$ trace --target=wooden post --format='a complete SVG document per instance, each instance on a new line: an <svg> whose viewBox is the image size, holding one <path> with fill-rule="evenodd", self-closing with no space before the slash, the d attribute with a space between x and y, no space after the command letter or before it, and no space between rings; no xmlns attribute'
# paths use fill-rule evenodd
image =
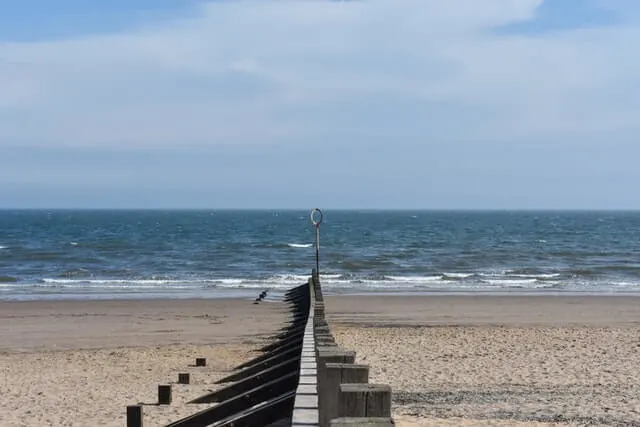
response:
<svg viewBox="0 0 640 427"><path fill-rule="evenodd" d="M346 417L341 418L336 418L331 421L330 427L394 427L395 423L393 422L392 418L368 418Z"/></svg>
<svg viewBox="0 0 640 427"><path fill-rule="evenodd" d="M318 395L319 421L321 426L327 426L329 422L329 419L325 420L323 416L325 412L324 408L328 405L324 400L328 393L325 391L326 385L326 363L344 363L353 364L355 361L355 352L342 349L336 346L332 347L320 346L317 349L317 379Z"/></svg>
<svg viewBox="0 0 640 427"><path fill-rule="evenodd" d="M391 387L388 385L372 384L340 384L339 404L339 417L391 417Z"/></svg>
<svg viewBox="0 0 640 427"><path fill-rule="evenodd" d="M345 350L334 345L330 346L321 346L319 345L316 350L317 355L318 371L320 377L326 363L355 363L355 359L356 355L355 351Z"/></svg>
<svg viewBox="0 0 640 427"><path fill-rule="evenodd" d="M127 427L143 427L143 414L142 405L131 405L127 407Z"/></svg>
<svg viewBox="0 0 640 427"><path fill-rule="evenodd" d="M196 367L202 367L206 366L206 358L196 358Z"/></svg>
<svg viewBox="0 0 640 427"><path fill-rule="evenodd" d="M178 376L178 383L181 384L190 384L190 374L188 373L179 373Z"/></svg>
<svg viewBox="0 0 640 427"><path fill-rule="evenodd" d="M322 405L320 408L320 427L329 427L331 420L340 416L339 409L340 385L344 383L356 384L361 383L367 383L369 376L369 365L357 365L349 363L326 363L324 371L324 380L322 383L322 388L318 391L322 398Z"/></svg>
<svg viewBox="0 0 640 427"><path fill-rule="evenodd" d="M168 385L159 385L158 388L158 404L161 405L170 405L172 401L172 389L170 384L166 384Z"/></svg>
<svg viewBox="0 0 640 427"><path fill-rule="evenodd" d="M335 341L332 337L320 336L316 336L315 338L318 346L327 347L337 347Z"/></svg>

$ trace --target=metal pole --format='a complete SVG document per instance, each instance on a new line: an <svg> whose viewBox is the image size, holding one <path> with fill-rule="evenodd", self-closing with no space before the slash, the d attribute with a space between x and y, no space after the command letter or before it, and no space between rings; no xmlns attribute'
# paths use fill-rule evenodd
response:
<svg viewBox="0 0 640 427"><path fill-rule="evenodd" d="M320 276L319 261L319 256L320 258L319 252L320 252L319 248L320 243L319 242L320 238L319 231L320 226L323 220L323 214L321 210L317 208L313 208L311 212L310 216L312 224L315 226L316 232L316 273L318 281ZM319 216L316 219L316 213Z"/></svg>
<svg viewBox="0 0 640 427"><path fill-rule="evenodd" d="M316 270L318 278L318 280L320 276L319 261L319 224L316 224Z"/></svg>

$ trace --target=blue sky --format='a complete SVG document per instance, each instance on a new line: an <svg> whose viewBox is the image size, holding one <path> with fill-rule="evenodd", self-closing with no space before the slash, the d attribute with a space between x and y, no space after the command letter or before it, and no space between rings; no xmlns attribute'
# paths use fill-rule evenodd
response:
<svg viewBox="0 0 640 427"><path fill-rule="evenodd" d="M393 208L640 209L636 186L640 179L640 142L640 58L636 52L640 37L640 3L632 0L418 0L340 1L318 0L231 0L208 2L188 0L86 1L0 0L0 207L166 208Z"/></svg>

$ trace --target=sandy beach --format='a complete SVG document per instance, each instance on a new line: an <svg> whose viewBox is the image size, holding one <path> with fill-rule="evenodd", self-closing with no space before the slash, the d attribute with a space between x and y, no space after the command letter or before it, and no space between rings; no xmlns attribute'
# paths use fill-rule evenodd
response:
<svg viewBox="0 0 640 427"><path fill-rule="evenodd" d="M338 342L357 352L358 362L370 364L371 382L391 384L394 392L394 415L399 426L640 426L639 368L640 350L640 297L490 297L440 296L436 297L342 296L326 298L327 312ZM0 303L0 426L124 426L126 404L156 401L157 384L176 381L178 372L191 372L193 384L174 388L174 404L169 407L145 406L145 426L159 426L193 412L182 403L209 390L213 382L250 356L252 351L287 318L280 303L253 304L246 300L154 300L148 301L42 302ZM191 367L196 357L207 357L207 368Z"/></svg>
<svg viewBox="0 0 640 427"><path fill-rule="evenodd" d="M394 413L400 425L441 426L640 426L640 337L637 332L640 321L640 299L633 297L497 297L443 297L426 298L386 297L350 297L328 298L326 305L331 308L335 334L342 345L357 350L357 361L370 365L370 382L391 384L394 392Z"/></svg>
<svg viewBox="0 0 640 427"><path fill-rule="evenodd" d="M284 305L277 303L263 303L255 306L250 300L180 300L0 303L0 427L34 426L124 426L126 405L157 402L157 385L176 381L179 372L191 372L191 385L174 385L172 406L144 406L144 426L160 426L193 413L193 407L186 407L184 403L216 387L213 383L239 364L252 357L251 351L264 342L263 337L270 335L287 319ZM208 364L205 368L192 366L196 357L205 357Z"/></svg>

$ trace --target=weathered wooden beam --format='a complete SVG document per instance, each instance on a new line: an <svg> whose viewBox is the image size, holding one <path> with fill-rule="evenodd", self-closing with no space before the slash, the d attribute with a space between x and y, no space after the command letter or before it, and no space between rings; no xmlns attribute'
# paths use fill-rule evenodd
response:
<svg viewBox="0 0 640 427"><path fill-rule="evenodd" d="M264 352L271 351L280 347L280 346L289 344L295 342L301 342L304 336L304 331L300 331L286 339L280 340L267 345L259 349L259 351Z"/></svg>
<svg viewBox="0 0 640 427"><path fill-rule="evenodd" d="M340 394L339 399L340 403L339 410L339 417L391 417L391 389L389 385L373 384L343 384L340 385Z"/></svg>
<svg viewBox="0 0 640 427"><path fill-rule="evenodd" d="M126 415L127 423L127 427L143 427L143 409L142 405L131 405L127 407Z"/></svg>
<svg viewBox="0 0 640 427"><path fill-rule="evenodd" d="M265 383L276 379L284 375L294 372L299 373L300 365L300 355L274 366L268 368L250 377L235 383L229 385L221 389L214 391L190 401L189 403L207 403L220 402L248 391Z"/></svg>
<svg viewBox="0 0 640 427"><path fill-rule="evenodd" d="M216 384L220 384L232 382L236 382L249 377L268 368L269 367L277 365L292 358L300 355L302 349L302 345L292 348L286 352L280 353L262 361L258 362L215 382Z"/></svg>
<svg viewBox="0 0 640 427"><path fill-rule="evenodd" d="M296 334L305 329L306 325L306 321L295 325L293 328L288 328L282 332L272 336L268 337L268 339L281 339L289 337Z"/></svg>
<svg viewBox="0 0 640 427"><path fill-rule="evenodd" d="M309 292L308 284L305 283L297 286L289 290L285 293L285 298L291 297L291 296L300 294L301 293Z"/></svg>
<svg viewBox="0 0 640 427"><path fill-rule="evenodd" d="M170 405L172 401L172 389L171 384L162 384L158 386L158 404L161 405Z"/></svg>
<svg viewBox="0 0 640 427"><path fill-rule="evenodd" d="M331 419L339 417L339 411L340 385L344 383L355 384L368 383L369 377L369 365L358 365L350 363L326 363L323 372L323 377L318 389L319 399L319 405L321 413L320 420L320 427L329 427Z"/></svg>
<svg viewBox="0 0 640 427"><path fill-rule="evenodd" d="M208 426L222 420L235 415L263 402L267 401L273 397L282 395L295 389L298 381L298 372L291 372L243 393L221 402L217 405L203 410L168 425L165 427L195 427Z"/></svg>
<svg viewBox="0 0 640 427"><path fill-rule="evenodd" d="M253 408L213 424L209 427L251 427L266 426L280 420L286 419L291 417L292 409L295 397L295 390L276 397Z"/></svg>
<svg viewBox="0 0 640 427"><path fill-rule="evenodd" d="M254 358L235 367L234 370L241 369L250 366L259 362L266 359L273 357L274 355L283 353L293 348L297 348L302 346L302 342L296 342L294 341L280 347L278 347L273 350L269 352L264 353Z"/></svg>
<svg viewBox="0 0 640 427"><path fill-rule="evenodd" d="M352 364L355 362L356 352L336 347L317 347L316 355L317 365L318 402L320 413L320 426L327 426L330 419L325 417L327 413L326 408L336 400L330 400L329 386L327 384L328 377L326 371L326 365L330 363Z"/></svg>

